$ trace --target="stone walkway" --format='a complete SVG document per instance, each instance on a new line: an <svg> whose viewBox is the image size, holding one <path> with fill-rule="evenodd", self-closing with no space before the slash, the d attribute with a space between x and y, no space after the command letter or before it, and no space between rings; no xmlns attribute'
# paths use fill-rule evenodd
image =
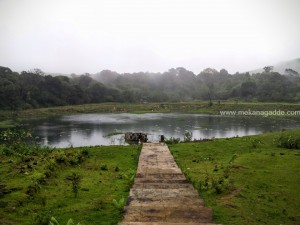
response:
<svg viewBox="0 0 300 225"><path fill-rule="evenodd" d="M204 207L202 198L201 200L198 194L191 184L188 183L182 172L177 165L166 144L156 143L144 143L139 160L137 174L134 185L130 191L127 205L125 208L125 214L123 220L119 225L182 225L215 225L212 220L212 209Z"/></svg>

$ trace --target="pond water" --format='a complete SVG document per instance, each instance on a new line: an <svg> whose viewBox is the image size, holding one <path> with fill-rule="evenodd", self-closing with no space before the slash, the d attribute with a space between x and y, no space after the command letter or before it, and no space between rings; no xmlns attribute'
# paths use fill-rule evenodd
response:
<svg viewBox="0 0 300 225"><path fill-rule="evenodd" d="M39 140L42 145L57 147L108 145L126 145L124 139L124 133L129 132L142 132L148 134L149 141L159 141L161 134L167 138L174 137L183 139L184 132L192 132L194 139L230 137L252 135L276 130L300 128L300 122L281 118L255 117L232 117L211 115L195 114L173 113L155 113L137 114L121 113L119 114L85 114L55 117L51 117L42 119L27 120L21 128L30 129L35 137ZM114 133L123 133L123 134L111 135Z"/></svg>

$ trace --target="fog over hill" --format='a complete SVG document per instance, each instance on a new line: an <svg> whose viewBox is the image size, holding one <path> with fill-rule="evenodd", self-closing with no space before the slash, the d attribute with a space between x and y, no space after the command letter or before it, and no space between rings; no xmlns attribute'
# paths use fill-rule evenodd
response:
<svg viewBox="0 0 300 225"><path fill-rule="evenodd" d="M300 58L296 58L291 60L285 61L272 65L264 65L267 66L273 66L273 72L277 72L283 75L288 75L289 73L289 69L293 70L299 73L300 75ZM254 70L248 72L251 74L260 73L264 71L264 69L262 68Z"/></svg>

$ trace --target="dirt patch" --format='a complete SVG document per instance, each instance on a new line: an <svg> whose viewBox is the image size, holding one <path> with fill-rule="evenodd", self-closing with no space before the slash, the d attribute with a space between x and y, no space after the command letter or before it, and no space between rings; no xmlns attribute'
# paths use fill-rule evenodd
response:
<svg viewBox="0 0 300 225"><path fill-rule="evenodd" d="M222 202L228 202L232 200L232 198L233 198L240 193L241 190L240 189L236 189L234 190L230 193L222 197L217 201Z"/></svg>
<svg viewBox="0 0 300 225"><path fill-rule="evenodd" d="M239 165L232 165L231 168L236 169L248 169L246 167Z"/></svg>

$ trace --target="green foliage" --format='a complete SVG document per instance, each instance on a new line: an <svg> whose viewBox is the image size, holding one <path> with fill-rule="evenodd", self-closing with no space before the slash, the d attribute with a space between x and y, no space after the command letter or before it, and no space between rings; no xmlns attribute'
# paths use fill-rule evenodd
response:
<svg viewBox="0 0 300 225"><path fill-rule="evenodd" d="M103 165L99 168L103 171L108 171L108 168L106 164Z"/></svg>
<svg viewBox="0 0 300 225"><path fill-rule="evenodd" d="M19 130L15 130L7 129L9 130L2 131L0 134L0 143L7 145L12 145L24 143L28 144L33 142L33 138L30 132L31 131Z"/></svg>
<svg viewBox="0 0 300 225"><path fill-rule="evenodd" d="M192 141L192 136L193 136L192 132L185 132L184 135L184 142L188 142Z"/></svg>
<svg viewBox="0 0 300 225"><path fill-rule="evenodd" d="M233 164L236 159L237 159L238 155L237 154L233 154L229 162L229 164Z"/></svg>
<svg viewBox="0 0 300 225"><path fill-rule="evenodd" d="M35 196L40 192L41 186L37 183L39 182L34 182L30 185L29 185L26 191L26 195L27 194L29 198L35 198Z"/></svg>
<svg viewBox="0 0 300 225"><path fill-rule="evenodd" d="M116 199L113 199L113 204L118 210L122 211L124 206L125 206L126 201L124 197L121 198L121 200L120 198L118 202Z"/></svg>
<svg viewBox="0 0 300 225"><path fill-rule="evenodd" d="M180 138L176 138L172 137L168 139L166 138L164 142L167 144L178 144L180 142Z"/></svg>
<svg viewBox="0 0 300 225"><path fill-rule="evenodd" d="M34 219L33 222L34 225L48 225L52 223L49 222L51 218L51 212L46 210L43 210L37 214Z"/></svg>
<svg viewBox="0 0 300 225"><path fill-rule="evenodd" d="M146 73L120 74L106 70L94 75L89 74L66 76L50 76L38 69L20 73L13 72L8 68L0 71L0 106L0 110L20 110L56 106L86 104L108 102L125 102L138 103L161 102L175 102L197 100L209 101L209 107L215 106L212 100L219 100L240 99L248 101L276 101L299 102L298 87L300 83L300 77L296 75L296 71L287 70L285 76L271 71L255 74L250 77L249 73L238 73L230 75L225 69L218 71L209 67L198 74L195 74L182 67L173 68L163 73Z"/></svg>
<svg viewBox="0 0 300 225"><path fill-rule="evenodd" d="M62 225L53 217L51 217L51 219L49 223L49 225ZM75 224L71 218L70 218L67 223L66 225L75 225ZM79 223L77 223L77 225L82 225Z"/></svg>
<svg viewBox="0 0 300 225"><path fill-rule="evenodd" d="M262 144L261 140L260 140L256 138L251 137L250 140L251 145L253 148L257 148L258 147Z"/></svg>
<svg viewBox="0 0 300 225"><path fill-rule="evenodd" d="M141 146L97 146L95 147L86 147L62 149L55 149L47 154L39 154L20 156L15 154L8 156L4 154L0 155L0 194L1 198L0 205L1 209L0 214L1 221L11 224L38 225L47 225L53 215L61 224L65 224L70 218L83 224L88 224L93 223L106 225L117 224L122 217L122 212L113 206L112 199L119 199L123 196L125 200L133 183ZM70 163L68 159L77 158L77 155L83 155L82 160L75 165ZM99 172L99 165L107 165L108 170ZM76 181L78 176L81 179L78 186L75 181L73 188L72 180ZM65 158L64 163L56 159ZM121 170L115 171L117 165ZM74 198L75 193L73 191L77 192L77 198ZM2 191L9 194L2 195ZM7 189L1 189L2 186Z"/></svg>
<svg viewBox="0 0 300 225"><path fill-rule="evenodd" d="M72 175L68 177L68 180L70 180L72 184L72 192L74 193L74 197L77 198L79 189L80 187L80 183L81 179L79 175L76 173L74 171Z"/></svg>
<svg viewBox="0 0 300 225"><path fill-rule="evenodd" d="M115 168L115 172L119 172L120 170L119 166L116 166Z"/></svg>
<svg viewBox="0 0 300 225"><path fill-rule="evenodd" d="M275 139L274 137L274 141L276 145L277 146L282 148L293 149L300 149L300 140L299 136L295 136L295 135L284 132L281 132Z"/></svg>
<svg viewBox="0 0 300 225"><path fill-rule="evenodd" d="M81 152L82 155L86 157L90 156L89 155L89 150L87 149L83 149Z"/></svg>
<svg viewBox="0 0 300 225"><path fill-rule="evenodd" d="M216 139L212 142L197 142L181 143L169 146L177 163L185 174L187 179L191 181L197 190L207 206L212 207L214 214L215 223L236 225L243 224L252 225L275 224L284 224L291 225L300 223L299 215L300 199L298 192L300 167L299 160L300 155L297 149L289 149L278 146L276 140L281 139L293 144L296 137L300 137L300 130L295 131L274 132L267 134L252 136L252 140L259 140L262 144L258 144L259 151L255 150L249 138L249 137L234 138L228 139Z"/></svg>
<svg viewBox="0 0 300 225"><path fill-rule="evenodd" d="M71 152L67 152L60 150L55 151L53 157L58 164L62 164L75 166L83 162L88 156L87 157L88 153L85 149L81 151L77 151L75 150Z"/></svg>
<svg viewBox="0 0 300 225"><path fill-rule="evenodd" d="M106 136L105 134L105 137L109 137L117 135L124 134L124 132L115 131L110 133L109 132Z"/></svg>
<svg viewBox="0 0 300 225"><path fill-rule="evenodd" d="M7 129L9 130L5 130L0 133L0 140L1 150L3 154L8 155L16 155L21 156L30 155L43 154L47 154L53 150L52 148L48 147L40 147L35 141L30 131L20 130L15 130Z"/></svg>

